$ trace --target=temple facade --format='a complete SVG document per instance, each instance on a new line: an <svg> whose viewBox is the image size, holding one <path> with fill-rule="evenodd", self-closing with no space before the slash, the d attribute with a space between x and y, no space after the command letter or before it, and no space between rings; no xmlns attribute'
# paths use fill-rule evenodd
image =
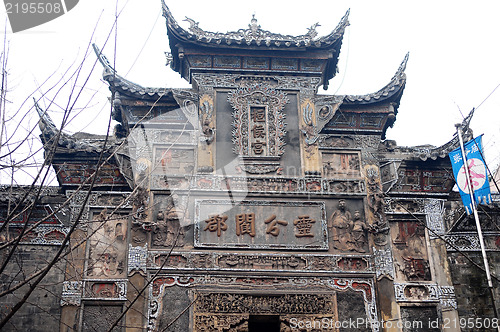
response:
<svg viewBox="0 0 500 332"><path fill-rule="evenodd" d="M6 263L3 285L4 293L59 254L59 259L42 281L44 288L35 290L30 299L5 326L7 330L47 331L47 325L61 331L232 331L491 331L495 318L483 271L472 263L482 264L474 222L466 214L456 191L448 153L459 145L456 137L443 146L400 147L385 134L395 122L406 81L407 54L389 83L376 92L363 95L336 95L318 94L335 76L344 33L348 25L348 12L329 35L319 37L313 24L303 36L288 36L263 30L254 16L247 28L223 33L205 31L191 18L187 30L181 27L163 2L170 49L168 65L192 85L190 89L145 88L120 76L96 45L94 49L104 69L103 79L109 84L114 118L118 123L113 137L61 133L49 117L50 112L37 107L46 155L56 173L59 187L45 188L37 196L26 188L3 188L0 201L3 207L3 243L22 237L13 257L26 263L27 274L20 277L18 264ZM499 209L496 202L480 210L493 275L500 275ZM25 292L27 285L0 296L2 319ZM6 206L31 201L35 205L19 215ZM481 318L484 326L461 324L469 318ZM466 137L472 138L468 118L462 123Z"/></svg>

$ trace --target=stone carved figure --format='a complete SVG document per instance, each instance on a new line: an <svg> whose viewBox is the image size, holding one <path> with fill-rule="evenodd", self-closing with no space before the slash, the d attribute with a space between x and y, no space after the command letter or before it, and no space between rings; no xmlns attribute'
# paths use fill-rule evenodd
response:
<svg viewBox="0 0 500 332"><path fill-rule="evenodd" d="M350 212L346 209L346 203L344 199L339 200L338 210L335 211L330 218L329 223L329 228L332 235L333 248L343 251L347 251L366 252L367 239L366 234L368 227L366 223L362 219L359 211L354 211L354 220L352 217Z"/></svg>
<svg viewBox="0 0 500 332"><path fill-rule="evenodd" d="M89 263L87 269L88 276L103 278L115 278L122 277L124 274L127 231L126 227L127 223L126 217L120 218L110 218L107 214L106 208L99 214L94 216L92 224L92 234L89 240Z"/></svg>
<svg viewBox="0 0 500 332"><path fill-rule="evenodd" d="M359 211L354 211L354 218L352 228L352 238L354 245L354 250L360 252L367 252L364 248L367 242L366 233L368 227L366 223L362 220L361 215Z"/></svg>
<svg viewBox="0 0 500 332"><path fill-rule="evenodd" d="M330 218L330 222L333 235L332 239L334 248L344 251L350 251L352 247L352 243L351 234L350 230L352 222L351 214L346 208L346 204L345 200L341 199L338 204L338 208Z"/></svg>
<svg viewBox="0 0 500 332"><path fill-rule="evenodd" d="M164 210L160 210L157 215L157 222L153 229L153 244L159 246L165 246L169 247L173 245L180 247L184 246L185 242L185 228L181 225L181 221L188 222L186 209L181 205L175 203L179 201L177 197L168 197L167 205Z"/></svg>

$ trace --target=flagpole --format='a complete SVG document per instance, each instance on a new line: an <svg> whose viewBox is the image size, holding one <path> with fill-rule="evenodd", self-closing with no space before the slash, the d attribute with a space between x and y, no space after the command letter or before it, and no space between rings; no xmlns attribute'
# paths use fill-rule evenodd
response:
<svg viewBox="0 0 500 332"><path fill-rule="evenodd" d="M457 132L460 144L464 165L467 182L466 188L468 191L471 199L473 211L474 216L478 235L487 278L488 286L490 293L495 317L498 318L495 299L493 286L490 271L490 269L486 253L484 241L481 226L479 220L478 214L474 197L474 189L471 180L462 136L462 129L461 124L456 124ZM497 326L497 330L500 332L500 326Z"/></svg>

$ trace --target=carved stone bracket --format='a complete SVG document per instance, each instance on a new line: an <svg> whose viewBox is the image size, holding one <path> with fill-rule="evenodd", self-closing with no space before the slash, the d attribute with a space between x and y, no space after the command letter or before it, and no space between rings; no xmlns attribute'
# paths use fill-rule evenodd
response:
<svg viewBox="0 0 500 332"><path fill-rule="evenodd" d="M402 283L394 283L394 288L397 302L439 302L443 308L450 308L457 309L456 299L453 286L440 286L436 284L424 284Z"/></svg>
<svg viewBox="0 0 500 332"><path fill-rule="evenodd" d="M128 264L128 274L135 270L136 271L140 271L147 274L147 256L148 254L147 243L143 246L137 246L135 247L130 244L129 243Z"/></svg>
<svg viewBox="0 0 500 332"><path fill-rule="evenodd" d="M60 305L62 306L69 305L80 306L82 297L83 283L82 281L64 281L63 286L61 300Z"/></svg>

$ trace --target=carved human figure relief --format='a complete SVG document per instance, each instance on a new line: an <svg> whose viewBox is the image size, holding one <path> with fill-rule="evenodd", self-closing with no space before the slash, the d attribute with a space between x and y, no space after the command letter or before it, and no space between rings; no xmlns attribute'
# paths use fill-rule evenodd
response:
<svg viewBox="0 0 500 332"><path fill-rule="evenodd" d="M180 202L179 197L172 196L167 199L166 207L157 213L156 219L156 223L153 229L152 239L155 246L164 246L168 247L172 246L181 247L185 245L185 227L181 225L181 220L183 225L188 223L188 213L185 207Z"/></svg>
<svg viewBox="0 0 500 332"><path fill-rule="evenodd" d="M112 278L123 277L125 274L125 263L127 231L128 222L126 217L121 218L119 215L115 214L112 217L107 215L106 210L102 210L100 214L94 216L91 229L89 230L92 234L89 240L89 259L87 269L87 275L92 277L105 278Z"/></svg>
<svg viewBox="0 0 500 332"><path fill-rule="evenodd" d="M332 244L333 248L342 251L353 251L362 253L366 252L367 238L367 233L368 227L366 223L362 218L360 212L356 210L353 218L349 210L347 210L345 200L341 199L338 204L338 208L331 216L329 222L329 229L331 234Z"/></svg>

